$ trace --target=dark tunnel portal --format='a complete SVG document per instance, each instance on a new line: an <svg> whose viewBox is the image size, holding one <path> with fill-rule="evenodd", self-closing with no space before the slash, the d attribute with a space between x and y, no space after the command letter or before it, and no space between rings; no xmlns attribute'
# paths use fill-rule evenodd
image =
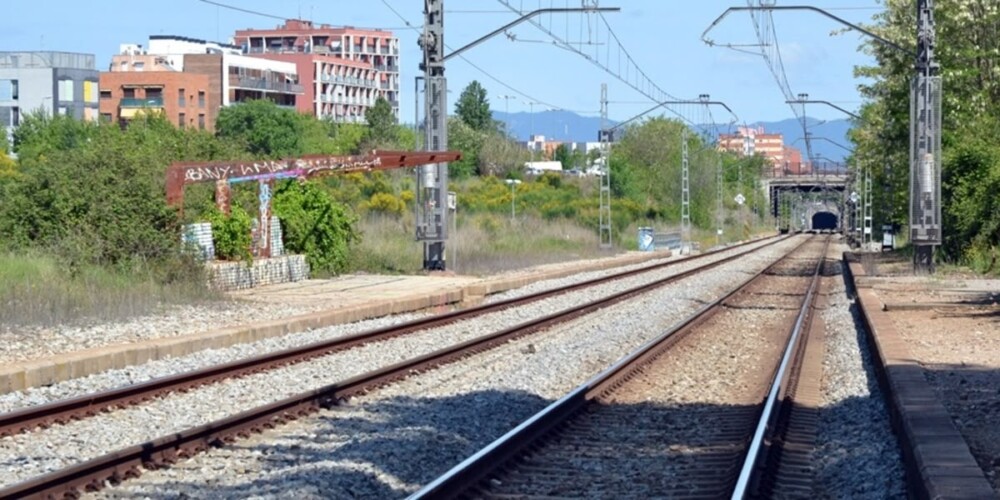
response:
<svg viewBox="0 0 1000 500"><path fill-rule="evenodd" d="M837 216L830 212L816 212L812 218L812 230L836 230L838 221Z"/></svg>

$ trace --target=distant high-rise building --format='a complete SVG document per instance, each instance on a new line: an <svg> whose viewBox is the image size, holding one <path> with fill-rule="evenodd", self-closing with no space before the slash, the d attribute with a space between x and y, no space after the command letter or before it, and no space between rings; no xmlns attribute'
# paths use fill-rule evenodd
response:
<svg viewBox="0 0 1000 500"><path fill-rule="evenodd" d="M24 115L31 112L40 111L50 115L55 114L71 115L78 119L96 119L98 115L98 85L99 73L96 68L94 55L78 53L45 51L25 52L0 52L0 125L8 135L19 125Z"/></svg>
<svg viewBox="0 0 1000 500"><path fill-rule="evenodd" d="M302 98L303 88L299 83L296 65L289 62L267 60L245 56L237 46L175 36L151 36L148 49L132 44L122 44L118 55L113 56L109 71L100 74L100 113L106 120L123 124L138 114L153 111L162 113L176 126L213 130L219 110L223 107L257 99L271 100L278 105L294 109L298 98Z"/></svg>
<svg viewBox="0 0 1000 500"><path fill-rule="evenodd" d="M326 24L316 25L306 20L287 20L284 24L271 29L253 29L237 30L233 41L248 55L265 59L291 62L295 64L305 89L303 98L298 101L297 110L339 122L363 122L367 111L380 96L388 100L398 120L399 114L399 41L390 31L349 27L334 27Z"/></svg>

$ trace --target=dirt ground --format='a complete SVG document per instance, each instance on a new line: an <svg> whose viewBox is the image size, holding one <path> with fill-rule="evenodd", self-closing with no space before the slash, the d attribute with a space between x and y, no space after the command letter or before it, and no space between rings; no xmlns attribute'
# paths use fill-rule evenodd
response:
<svg viewBox="0 0 1000 500"><path fill-rule="evenodd" d="M888 255L863 257L860 262L876 277L868 278L901 335L908 341L911 354L924 368L927 379L935 388L993 487L1000 493L1000 371L1000 280L983 278L961 270L941 270L932 276L920 277L912 276L910 260Z"/></svg>

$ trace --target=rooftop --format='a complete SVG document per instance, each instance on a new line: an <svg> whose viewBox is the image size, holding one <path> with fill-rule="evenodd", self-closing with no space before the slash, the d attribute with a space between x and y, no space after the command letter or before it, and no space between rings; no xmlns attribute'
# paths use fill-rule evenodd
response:
<svg viewBox="0 0 1000 500"><path fill-rule="evenodd" d="M94 54L52 51L0 51L0 68L64 68L73 69L96 70L96 62Z"/></svg>

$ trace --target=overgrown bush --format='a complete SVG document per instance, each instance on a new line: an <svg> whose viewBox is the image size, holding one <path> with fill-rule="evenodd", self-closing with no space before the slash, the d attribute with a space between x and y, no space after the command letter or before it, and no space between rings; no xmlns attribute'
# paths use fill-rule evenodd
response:
<svg viewBox="0 0 1000 500"><path fill-rule="evenodd" d="M365 203L364 208L371 212L388 215L398 216L403 214L406 208L406 202L389 193L376 193Z"/></svg>
<svg viewBox="0 0 1000 500"><path fill-rule="evenodd" d="M252 228L253 220L249 214L238 205L233 205L228 216L217 210L213 211L208 217L212 225L212 235L216 253L218 257L228 260L242 260L248 262L252 260Z"/></svg>
<svg viewBox="0 0 1000 500"><path fill-rule="evenodd" d="M330 193L314 182L285 181L279 184L273 199L273 212L281 219L285 246L288 251L305 254L313 273L341 273L347 268L350 246L359 241L360 237L356 229L357 217L341 204L336 203Z"/></svg>

